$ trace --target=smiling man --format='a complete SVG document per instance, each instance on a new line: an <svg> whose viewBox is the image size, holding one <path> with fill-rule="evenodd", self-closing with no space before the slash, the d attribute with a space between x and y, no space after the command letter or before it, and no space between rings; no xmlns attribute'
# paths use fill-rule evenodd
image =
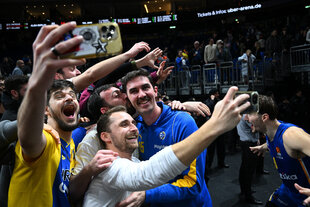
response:
<svg viewBox="0 0 310 207"><path fill-rule="evenodd" d="M303 201L308 197L299 193L300 185L310 189L310 178L309 174L310 166L310 135L296 125L282 122L277 120L277 106L271 97L263 96L259 96L259 112L246 115L245 119L249 121L252 125L252 131L258 131L266 134L266 143L262 145L254 147L250 147L251 150L259 155L263 153L269 149L275 165L282 180L282 184L271 196L266 206L271 207L277 206L280 207L288 206L292 207L303 206Z"/></svg>
<svg viewBox="0 0 310 207"><path fill-rule="evenodd" d="M153 87L151 78L146 70L142 69L128 73L122 80L122 84L129 100L140 116L137 119L137 125L140 134L139 139L139 145L140 159L147 160L159 151L167 146L180 142L197 130L198 128L193 118L185 112L179 111L174 111L169 107L161 102L156 103L157 89ZM152 206L212 206L211 198L204 180L206 149L195 159L187 169L168 183L157 188L143 192L138 195L136 200L144 201ZM124 206L132 198L129 198L123 202Z"/></svg>
<svg viewBox="0 0 310 207"><path fill-rule="evenodd" d="M219 102L211 119L201 127L198 131L187 138L171 146L168 146L154 155L149 160L141 162L131 155L138 146L137 140L139 135L135 120L127 113L124 106L118 106L111 109L104 113L100 118L97 124L98 139L102 144L104 148L115 151L119 154L119 158L115 160L111 166L93 179L85 195L84 202L84 206L90 207L101 206L115 206L120 201L128 196L133 191L150 189L165 183L169 180L177 175L182 173L193 161L219 135L230 129L236 125L240 119L240 112L250 104L240 104L248 97L244 96L233 100L234 95L236 91L236 87L230 88L223 101ZM138 206L136 203L130 206Z"/></svg>

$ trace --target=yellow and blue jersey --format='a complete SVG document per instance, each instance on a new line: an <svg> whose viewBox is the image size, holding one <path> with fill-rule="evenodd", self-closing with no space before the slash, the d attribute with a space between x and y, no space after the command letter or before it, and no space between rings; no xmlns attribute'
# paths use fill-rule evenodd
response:
<svg viewBox="0 0 310 207"><path fill-rule="evenodd" d="M211 198L204 180L205 166L206 150L198 156L191 164L188 168L175 178L169 181L169 183L153 189L146 191L145 203L149 203L153 206L176 206L180 207L185 206L189 207L192 206L212 206ZM181 141L197 130L197 126L193 118L185 112L177 111L172 111L170 107L158 102L158 104L162 109L162 113L155 123L148 127L143 121L141 116L137 118L137 126L139 130L139 151L141 160L148 160L153 155L165 147Z"/></svg>
<svg viewBox="0 0 310 207"><path fill-rule="evenodd" d="M302 206L303 200L307 198L307 196L303 195L298 192L294 186L294 183L297 183L301 186L308 188L310 188L310 179L309 175L310 165L310 157L305 157L301 159L296 159L289 156L286 151L283 142L283 134L289 127L296 126L288 123L280 122L281 123L277 130L275 135L273 141L268 140L270 139L266 135L266 141L276 168L283 183L273 194L270 198L270 201L277 204L277 206L288 206L292 207L296 206Z"/></svg>
<svg viewBox="0 0 310 207"><path fill-rule="evenodd" d="M54 138L48 131L43 131L47 141L45 148L40 157L33 162L26 162L23 157L22 153L22 149L18 141L15 150L16 155L15 160L15 165L9 189L8 204L9 207L22 206L28 207L37 206L47 207L58 206L69 207L70 205L68 199L68 189L70 176L74 163L75 145L73 139L68 143L62 139Z"/></svg>

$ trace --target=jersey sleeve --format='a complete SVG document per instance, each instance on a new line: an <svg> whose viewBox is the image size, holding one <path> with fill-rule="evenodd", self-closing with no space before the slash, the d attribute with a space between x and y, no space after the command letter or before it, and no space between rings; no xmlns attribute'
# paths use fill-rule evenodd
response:
<svg viewBox="0 0 310 207"><path fill-rule="evenodd" d="M150 189L156 187L165 183L187 168L176 156L173 151L171 147L169 146L157 153L148 160L146 161L136 163L129 160L120 158L114 161L112 165L108 169L103 172L102 178L104 183L114 189L120 190L133 191L140 191Z"/></svg>
<svg viewBox="0 0 310 207"><path fill-rule="evenodd" d="M167 184L158 187L150 190L146 190L146 196L145 203L162 203L173 202L192 198L199 194L204 184L204 167L205 153L203 153L191 163L191 165L178 176ZM197 125L192 117L186 113L180 112L175 118L172 128L173 132L173 139L178 142L186 138L198 129Z"/></svg>

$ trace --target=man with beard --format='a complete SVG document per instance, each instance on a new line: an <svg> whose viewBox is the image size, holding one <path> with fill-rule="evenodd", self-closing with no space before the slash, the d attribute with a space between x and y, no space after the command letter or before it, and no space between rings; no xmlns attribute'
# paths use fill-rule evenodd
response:
<svg viewBox="0 0 310 207"><path fill-rule="evenodd" d="M54 76L57 70L64 67L80 65L85 63L85 59L59 59L58 55L63 53L79 45L84 40L80 35L64 42L59 42L63 35L76 27L76 22L70 22L60 26L56 25L51 25L42 27L33 45L34 57L34 62L33 73L29 81L29 86L26 93L18 113L18 141L15 148L16 160L14 169L9 189L8 206L70 206L68 198L68 187L71 170L74 164L75 145L71 137L72 131L78 124L78 116L79 106L73 84L71 82L60 80L53 83ZM48 130L43 130L44 118L45 114L47 117L47 123L51 128ZM55 131L60 136L56 136L51 131Z"/></svg>
<svg viewBox="0 0 310 207"><path fill-rule="evenodd" d="M138 123L137 127L139 130L139 151L141 160L147 160L153 155L165 147L181 141L197 130L197 126L193 118L185 112L177 111L172 111L171 108L165 105L161 102L156 103L157 89L153 87L151 78L146 70L142 69L128 73L122 80L122 85L132 105L136 110L140 116L136 119ZM211 198L204 180L206 149L192 162L188 168L175 178L169 181L169 183L148 191L142 192L138 195L136 201L149 203L153 206L212 206ZM125 205L133 200L130 197L121 204Z"/></svg>
<svg viewBox="0 0 310 207"><path fill-rule="evenodd" d="M28 77L26 76L11 76L6 79L4 83L5 87L2 97L2 102L5 109L5 110L2 116L1 121L4 120L8 120L13 121L17 119L17 113L24 96L28 85Z"/></svg>
<svg viewBox="0 0 310 207"><path fill-rule="evenodd" d="M170 146L168 146L153 156L148 160L140 163L133 155L134 150L138 148L138 139L139 133L136 126L136 122L126 111L125 107L121 106L114 107L103 114L100 118L97 124L98 139L106 149L113 150L119 154L119 158L115 160L111 166L99 175L94 177L85 195L84 206L90 207L94 206L114 206L120 201L125 198L133 191L150 189L165 183L170 179L179 174L189 166L196 157L220 134L231 129L240 119L240 111L248 105L248 103L240 105L246 97L233 100L234 95L236 91L236 87L229 89L227 96L217 106L213 115L210 120L199 129L196 133L191 135L186 139Z"/></svg>
<svg viewBox="0 0 310 207"><path fill-rule="evenodd" d="M275 206L280 207L288 206L293 207L302 206L305 204L309 204L309 200L306 195L300 194L298 190L303 190L300 186L307 188L310 188L309 178L310 160L310 135L301 128L295 125L287 123L277 120L277 106L271 97L263 96L259 96L259 111L245 116L245 119L249 121L252 125L252 131L258 131L266 134L266 143L262 145L254 147L250 147L251 151L259 155L269 150L283 183L271 196L266 206L273 207Z"/></svg>

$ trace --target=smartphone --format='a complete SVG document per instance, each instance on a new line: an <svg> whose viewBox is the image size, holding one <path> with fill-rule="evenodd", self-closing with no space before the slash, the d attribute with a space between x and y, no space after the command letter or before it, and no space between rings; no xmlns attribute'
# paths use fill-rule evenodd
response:
<svg viewBox="0 0 310 207"><path fill-rule="evenodd" d="M259 93L256 91L239 91L237 92L235 97L236 97L242 94L248 94L250 96L249 99L245 100L250 102L250 106L245 110L240 114L249 114L254 112L258 112L259 110Z"/></svg>
<svg viewBox="0 0 310 207"><path fill-rule="evenodd" d="M120 31L118 24L110 22L112 23L107 23L87 25L80 25L70 32L65 34L63 40L65 41L80 34L83 38L83 42L77 47L60 56L62 58L95 58L107 56L111 56L116 55L121 53L123 48L122 43Z"/></svg>

